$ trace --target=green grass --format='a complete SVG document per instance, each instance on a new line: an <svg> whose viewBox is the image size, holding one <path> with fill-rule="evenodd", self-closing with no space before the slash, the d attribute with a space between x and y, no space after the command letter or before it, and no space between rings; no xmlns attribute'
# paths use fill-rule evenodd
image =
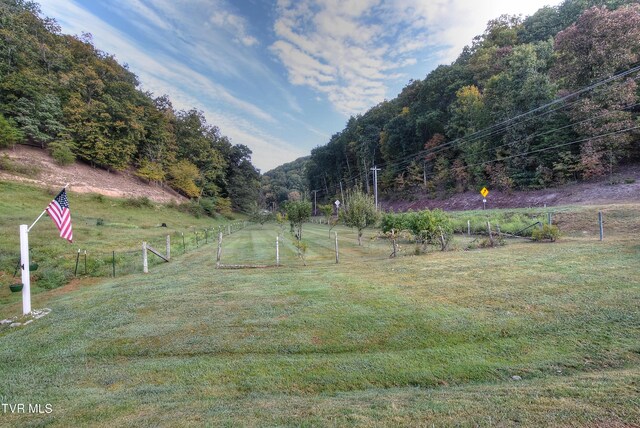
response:
<svg viewBox="0 0 640 428"><path fill-rule="evenodd" d="M154 204L145 199L114 199L95 194L91 195L68 192L74 235L73 245L58 237L59 233L52 221L45 214L29 233L31 260L39 263L39 270L32 273L33 292L59 287L74 277L78 249L82 251L78 266L78 275L108 276L112 274L112 259L115 251L116 275L142 272L141 247L143 240L164 253L167 234L171 237L172 254L176 255L196 249L207 241L212 246L214 229L223 222L209 218L197 218L165 205ZM30 225L42 212L60 189L45 189L14 183L0 181L0 193L4 201L0 206L0 304L12 302L19 298L19 292L12 296L3 292L7 285L17 281L13 276L20 256L19 247L19 224ZM152 265L162 263L153 255L149 260ZM204 229L210 229L206 241ZM85 270L85 250L87 262ZM196 243L196 230L199 236ZM164 222L168 227L161 227Z"/></svg>
<svg viewBox="0 0 640 428"><path fill-rule="evenodd" d="M356 245L355 232L338 227L342 262L336 266L327 226L305 225L303 236L308 243L307 268L296 256L287 230L282 239L283 267L245 270L215 269L215 245L205 246L152 268L149 275L138 274L45 292L34 296L34 308L50 307L53 313L22 328L0 328L0 397L7 403L51 403L54 412L49 415L0 414L0 425L71 426L634 426L640 419L639 385L640 375L640 279L637 268L640 257L640 244L626 230L634 225L637 206L572 209L580 230L598 209L607 208L612 223L608 238L602 243L592 236L576 236L565 226L566 236L552 245L511 240L505 247L484 250L439 252L388 259L390 246L369 230L363 249ZM223 263L274 263L276 225L248 227L224 239ZM19 313L19 302L0 304L0 319Z"/></svg>

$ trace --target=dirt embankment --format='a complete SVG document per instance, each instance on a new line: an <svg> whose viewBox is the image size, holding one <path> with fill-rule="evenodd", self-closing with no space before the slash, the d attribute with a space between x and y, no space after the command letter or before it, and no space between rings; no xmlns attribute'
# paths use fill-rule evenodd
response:
<svg viewBox="0 0 640 428"><path fill-rule="evenodd" d="M622 168L611 176L608 176L596 181L578 183L555 188L531 191L521 191L503 192L489 188L490 192L487 198L486 208L518 208L569 205L599 205L615 203L640 203L640 165L635 165ZM382 200L381 205L384 210L402 211L440 208L446 210L471 210L483 208L483 198L480 194L479 190L475 192L468 192L457 194L445 199L429 199L426 195L416 194L409 199L397 200Z"/></svg>
<svg viewBox="0 0 640 428"><path fill-rule="evenodd" d="M112 197L131 198L146 197L153 201L164 203L171 201L183 202L187 199L171 189L154 184L147 183L133 175L131 171L111 172L84 164L78 162L68 166L58 166L45 150L31 147L18 145L11 149L0 150L0 156L6 155L15 163L32 167L38 174L27 177L22 175L0 170L0 180L16 181L50 187L62 187L68 183L70 191L81 193L94 193Z"/></svg>

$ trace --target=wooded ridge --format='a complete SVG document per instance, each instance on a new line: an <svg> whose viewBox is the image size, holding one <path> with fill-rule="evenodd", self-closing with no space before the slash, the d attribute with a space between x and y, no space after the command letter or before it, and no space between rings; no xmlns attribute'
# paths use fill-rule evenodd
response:
<svg viewBox="0 0 640 428"><path fill-rule="evenodd" d="M373 165L381 168L378 179L380 193L397 197L415 193L445 196L487 186L493 189L541 189L609 174L620 165L640 162L640 95L637 82L640 71L640 5L634 0L566 0L558 6L541 8L530 17L502 16L489 22L484 33L474 38L453 63L439 66L423 79L410 81L396 98L380 103L361 115L351 117L343 130L333 135L328 143L313 150L304 167L304 180L298 180L300 169L275 169L263 185L266 203L282 202L290 192L318 189L318 200L328 201L341 194L341 188L361 186L368 190Z"/></svg>
<svg viewBox="0 0 640 428"><path fill-rule="evenodd" d="M115 60L114 56L101 51L93 46L90 34L72 36L63 34L55 20L42 17L37 3L23 0L1 0L0 8L0 147L10 147L16 144L25 143L46 148L60 165L72 163L77 159L108 170L121 170L133 168L141 179L165 184L193 199L209 214L251 210L258 197L260 173L251 163L251 150L244 145L231 143L218 127L208 124L202 112L195 109L184 111L174 109L167 95L158 96L139 90L137 76Z"/></svg>

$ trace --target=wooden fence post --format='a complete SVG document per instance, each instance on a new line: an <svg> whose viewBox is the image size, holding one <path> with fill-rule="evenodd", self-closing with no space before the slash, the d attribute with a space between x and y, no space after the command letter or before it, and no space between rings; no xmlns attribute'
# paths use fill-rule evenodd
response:
<svg viewBox="0 0 640 428"><path fill-rule="evenodd" d="M79 261L81 251L82 250L78 249L77 254L75 267L74 276L77 276L77 273Z"/></svg>
<svg viewBox="0 0 640 428"><path fill-rule="evenodd" d="M147 243L145 242L144 241L142 245L143 265L143 273L148 273L148 266L147 247Z"/></svg>
<svg viewBox="0 0 640 428"><path fill-rule="evenodd" d="M603 241L604 236L603 223L603 216L601 211L598 212L599 231L600 237L600 241Z"/></svg>
<svg viewBox="0 0 640 428"><path fill-rule="evenodd" d="M489 236L490 244L492 248L494 246L494 242L492 233L491 229L490 222L487 222L487 228Z"/></svg>
<svg viewBox="0 0 640 428"><path fill-rule="evenodd" d="M218 238L218 245L216 263L216 267L219 267L221 259L222 247L222 238L223 234L224 233L220 232Z"/></svg>
<svg viewBox="0 0 640 428"><path fill-rule="evenodd" d="M170 249L171 251L170 242L170 235L167 235L166 238L166 256L167 260L170 260Z"/></svg>
<svg viewBox="0 0 640 428"><path fill-rule="evenodd" d="M337 232L334 232L335 238L335 250L336 264L339 264L339 252L338 241L338 237Z"/></svg>
<svg viewBox="0 0 640 428"><path fill-rule="evenodd" d="M472 235L471 234L470 229L470 220L468 220L467 225L468 232L468 236Z"/></svg>

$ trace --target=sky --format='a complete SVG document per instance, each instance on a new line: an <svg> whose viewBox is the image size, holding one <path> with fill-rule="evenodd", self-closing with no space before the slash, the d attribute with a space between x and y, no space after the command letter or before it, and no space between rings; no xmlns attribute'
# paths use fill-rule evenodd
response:
<svg viewBox="0 0 640 428"><path fill-rule="evenodd" d="M482 34L488 21L504 14L531 15L540 7L559 4L560 0L165 0L40 0L42 15L56 19L63 33L78 35L90 32L95 47L113 56L138 76L140 88L157 96L168 95L177 110L199 109L203 112L209 125L214 125L235 144L244 144L252 150L252 163L263 172L307 154L315 147L325 145L334 134L343 130L350 116L361 114L386 99L393 99L411 79L422 79L438 65L451 63L474 36Z"/></svg>

